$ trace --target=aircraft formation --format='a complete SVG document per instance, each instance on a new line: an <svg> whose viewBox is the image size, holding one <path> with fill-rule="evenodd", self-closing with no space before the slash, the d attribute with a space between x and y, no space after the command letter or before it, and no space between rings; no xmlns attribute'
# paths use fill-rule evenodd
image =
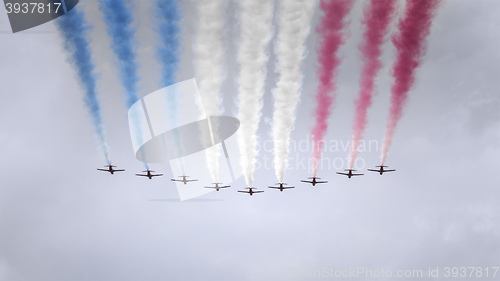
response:
<svg viewBox="0 0 500 281"><path fill-rule="evenodd" d="M314 176L315 177L310 177L305 180L301 180L301 182L310 184L314 186L317 184L324 184L329 182L325 180L320 180L321 178ZM369 171L376 172L383 176L383 173L396 171L395 169L389 170L385 168L389 166L379 165L381 166L374 166L379 169L366 169ZM110 164L106 165L107 169L98 168L97 170L101 171L108 172L113 175L116 172L126 171L123 169L114 169L116 166ZM265 191L259 190L254 187L247 187L242 190L238 190L238 192L245 193L249 194L251 196L256 193L261 193ZM199 181L196 179L186 179L190 177L184 175L177 177L181 179L174 178L170 180L184 183L185 186L190 182ZM276 183L276 186L268 186L268 188L281 190L281 192L286 189L291 189L296 187L290 186L286 183ZM365 174L353 173L354 169L346 169L345 172L337 172L337 174L347 176L349 179L353 176L361 176ZM222 183L217 182L213 184L212 182L213 186L204 186L204 188L210 188L219 191L220 189L229 188L231 185L225 185ZM157 176L163 176L163 174L154 174L155 171L149 170L145 170L143 175L139 173L135 176L142 176L147 177L150 179Z"/></svg>

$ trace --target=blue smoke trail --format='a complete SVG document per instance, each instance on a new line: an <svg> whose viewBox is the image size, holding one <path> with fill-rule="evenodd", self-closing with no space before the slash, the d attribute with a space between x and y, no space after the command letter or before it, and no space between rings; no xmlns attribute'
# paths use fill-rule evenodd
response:
<svg viewBox="0 0 500 281"><path fill-rule="evenodd" d="M120 76L121 82L125 89L126 95L126 104L128 109L139 99L137 93L137 83L139 79L137 72L138 66L136 60L136 55L134 47L137 43L134 37L135 30L131 26L133 19L130 10L130 0L99 0L100 8L104 15L108 33L112 39L111 47L118 59L118 64L120 71Z"/></svg>
<svg viewBox="0 0 500 281"><path fill-rule="evenodd" d="M155 10L154 12L157 23L157 29L156 27L159 43L157 49L157 56L161 63L161 79L162 87L168 86L176 82L176 73L178 68L179 56L179 22L181 18L178 5L180 0L156 0Z"/></svg>
<svg viewBox="0 0 500 281"><path fill-rule="evenodd" d="M100 149L107 163L110 164L109 149L106 139L106 135L102 120L100 104L96 87L96 76L94 70L94 65L91 58L90 42L88 38L87 31L91 28L85 20L83 12L80 11L80 6L74 8L68 13L55 21L57 27L64 40L65 48L69 55L69 59L73 64L78 74L79 81L83 87L85 92L84 101L90 115Z"/></svg>
<svg viewBox="0 0 500 281"><path fill-rule="evenodd" d="M99 4L100 8L103 13L108 33L111 38L111 47L113 51L118 59L118 66L120 73L120 78L126 94L126 105L129 109L133 104L139 100L137 93L137 84L139 77L137 72L138 66L136 59L136 54L135 49L137 42L134 38L135 31L131 26L133 20L131 12L131 0L99 0ZM134 136L138 143L142 143L142 132L140 131ZM147 170L149 170L148 164L144 163ZM134 122L138 122L138 120L131 120Z"/></svg>
<svg viewBox="0 0 500 281"><path fill-rule="evenodd" d="M153 12L156 25L156 31L158 43L156 51L156 55L161 64L161 80L160 82L161 88L174 84L176 81L176 73L178 69L179 57L179 37L180 33L179 22L181 18L179 10L179 0L156 0L153 7L154 11ZM170 123L173 128L177 127L177 107L178 109L176 93L172 92L167 101L167 106L169 115ZM181 150L183 149L179 136L180 135L176 135L176 147ZM177 160L184 176L184 169L183 160Z"/></svg>
<svg viewBox="0 0 500 281"><path fill-rule="evenodd" d="M181 17L178 6L179 0L156 0L154 6L154 18L156 21L157 44L156 55L161 64L161 76L160 87L162 88L174 84L179 61L179 22ZM167 107L172 128L173 127L177 126L177 102L176 93L172 93L169 97Z"/></svg>

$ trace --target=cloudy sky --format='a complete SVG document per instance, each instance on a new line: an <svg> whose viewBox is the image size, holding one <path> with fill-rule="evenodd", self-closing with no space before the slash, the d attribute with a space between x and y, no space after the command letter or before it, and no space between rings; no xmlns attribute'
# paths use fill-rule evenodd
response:
<svg viewBox="0 0 500 281"><path fill-rule="evenodd" d="M309 158L310 150L292 149L290 167L284 179L297 188L283 192L272 190L250 197L235 191L245 185L241 178L230 189L212 193L191 201L179 202L176 189L169 180L170 167L158 164L151 167L167 176L150 181L132 175L144 168L134 157L128 129L127 110L105 26L96 0L87 0L78 5L95 28L91 31L93 56L99 75L98 85L113 163L127 169L126 173L111 175L94 170L105 164L96 148L91 125L82 101L83 94L53 23L48 23L25 32L11 34L6 12L0 11L0 221L0 280L293 280L317 270L365 267L372 270L423 270L425 278L429 269L438 267L442 279L445 267L500 267L500 180L497 174L500 167L500 35L500 1L444 0L437 14L428 41L428 47L386 163L398 172L380 176L375 173L352 179L335 175L335 171L345 168L348 151L340 145L349 142L361 63L357 46L361 39L360 23L363 1L357 1L350 15L349 36L341 50L343 61L338 78L337 106L329 122L328 141L340 143L323 156L339 166L324 167L318 173L329 184L313 187L298 182L309 173L301 164ZM141 97L158 89L159 65L155 58L154 24L150 18L151 1L135 0L134 16L137 33ZM316 79L316 35L313 31L307 41L308 53L303 65L305 77L293 138L295 143L306 142L312 125ZM394 59L394 47L386 43L383 57L384 67L377 78L377 94L370 112L365 139L381 143L388 110L391 84L390 67ZM223 87L225 114L235 116L237 112L237 69L235 52L238 38L237 1L230 1L227 9L227 78ZM192 46L194 26L194 1L182 1L182 53L178 81L193 78ZM272 89L276 80L275 59L271 51L262 119L259 134L261 145L271 139ZM273 169L265 164L272 156L272 150L264 149L259 154L261 166L255 174L255 186L261 188L276 182ZM360 171L378 164L379 148L360 153ZM312 24L317 25L320 13L316 8ZM373 280L362 275L354 280Z"/></svg>

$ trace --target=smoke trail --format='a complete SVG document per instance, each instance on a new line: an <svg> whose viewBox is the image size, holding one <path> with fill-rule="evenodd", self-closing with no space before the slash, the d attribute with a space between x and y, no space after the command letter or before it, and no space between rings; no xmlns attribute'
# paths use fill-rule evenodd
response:
<svg viewBox="0 0 500 281"><path fill-rule="evenodd" d="M382 66L380 59L382 52L382 46L385 40L385 36L395 8L395 4L396 0L371 0L364 8L364 14L363 23L364 27L363 40L359 47L362 54L362 58L364 63L360 79L360 89L358 98L355 101L356 108L353 127L352 145L350 155L350 168L352 169L356 158L358 154L358 150L359 144L362 139L367 122L367 111L372 103L372 94L374 87L375 78Z"/></svg>
<svg viewBox="0 0 500 281"><path fill-rule="evenodd" d="M118 59L118 64L121 82L125 90L126 98L126 105L129 109L133 104L139 100L137 93L137 83L139 79L137 72L138 66L136 60L135 45L137 44L134 38L134 31L131 26L133 19L130 10L131 0L99 0L99 6L104 15L105 22L107 26L107 31L111 39L111 47L113 51ZM142 132L139 131L135 136L137 143L142 143ZM148 171L148 163L143 163ZM137 123L137 120L132 121Z"/></svg>
<svg viewBox="0 0 500 281"><path fill-rule="evenodd" d="M345 17L351 9L353 4L353 0L335 0L331 1L323 0L320 3L321 10L324 12L320 23L316 30L320 37L318 53L318 59L320 64L318 70L319 84L316 96L317 105L315 113L316 121L315 125L312 130L313 140L313 175L316 176L324 137L326 133L328 126L327 120L330 116L336 95L335 90L336 86L334 80L338 72L338 68L341 63L341 59L337 56L337 51L344 42L344 35L343 30L346 25Z"/></svg>
<svg viewBox="0 0 500 281"><path fill-rule="evenodd" d="M158 45L156 51L156 55L161 64L161 88L174 84L179 61L179 24L180 16L178 8L179 0L172 0L166 1L160 0L156 0L154 12L156 23L156 31L158 39ZM177 108L178 108L176 95L172 94L168 100L168 112L172 127L177 126Z"/></svg>
<svg viewBox="0 0 500 281"><path fill-rule="evenodd" d="M279 28L275 52L277 58L276 67L276 71L279 75L279 79L273 92L274 96L273 132L275 172L279 182L283 182L285 168L287 164L288 149L291 132L293 128L295 120L295 113L302 85L302 74L300 70L301 62L305 55L305 41L309 34L311 26L310 22L314 11L315 1L305 0L287 0L280 3Z"/></svg>
<svg viewBox="0 0 500 281"><path fill-rule="evenodd" d="M170 0L166 1L162 0L156 0L155 5L155 10L154 12L157 25L156 29L159 42L157 49L157 56L161 63L161 81L164 87L175 83L177 79L175 79L178 67L179 57L179 32L180 34L179 22L181 18L178 5L179 5L179 0Z"/></svg>
<svg viewBox="0 0 500 281"><path fill-rule="evenodd" d="M161 65L161 88L174 84L176 81L176 74L178 69L179 57L179 37L180 33L179 22L181 18L179 7L179 0L170 0L166 1L162 0L156 0L153 13L156 24L156 30L158 42L156 53ZM177 98L177 94L173 94L168 98L167 105L170 124L172 128L177 127L178 110ZM178 149L182 149L182 144L178 135L176 135L176 146ZM184 176L184 167L182 159L176 161Z"/></svg>
<svg viewBox="0 0 500 281"><path fill-rule="evenodd" d="M220 97L221 86L225 78L224 59L225 52L224 43L224 15L225 1L221 0L200 0L196 2L197 19L198 19L193 47L194 57L194 64L201 97L201 106L205 113L206 117L219 115L221 98ZM214 145L205 150L207 166L213 181L218 183L219 175L219 160L220 152L219 147ZM218 128L217 124L211 124L213 136L212 145L218 138ZM204 140L212 138L209 136L203 136Z"/></svg>
<svg viewBox="0 0 500 281"><path fill-rule="evenodd" d="M272 36L272 26L273 4L273 0L240 0L240 9L241 39L238 51L238 62L240 67L239 86L239 113L240 127L238 138L241 156L241 164L247 186L253 186L256 156L257 131L262 109L262 97L264 93L264 86L266 75L266 65L268 61L268 56L266 49Z"/></svg>
<svg viewBox="0 0 500 281"><path fill-rule="evenodd" d="M407 100L407 95L415 80L415 71L421 63L421 59L426 49L426 39L430 32L433 17L439 5L439 0L423 0L421 1L407 1L405 14L398 24L399 32L392 37L392 41L396 49L396 60L392 69L392 74L395 79L394 83L391 88L391 104L384 137L381 156L381 163L384 164L393 138L396 127L402 115L404 106Z"/></svg>
<svg viewBox="0 0 500 281"><path fill-rule="evenodd" d="M79 81L84 88L85 93L84 100L91 118L99 147L107 163L110 164L109 149L106 138L105 130L103 125L100 104L96 87L96 76L94 70L94 65L91 58L91 54L90 45L87 32L90 27L86 21L83 14L80 10L81 6L77 6L64 16L55 21L57 27L64 40L65 48L70 57L69 59L74 65L78 73Z"/></svg>
<svg viewBox="0 0 500 281"><path fill-rule="evenodd" d="M118 63L120 74L121 83L125 89L126 99L126 105L128 109L139 99L137 95L137 83L139 79L137 72L137 66L135 50L134 46L136 42L134 38L134 31L130 26L133 20L132 15L129 9L130 0L99 0L100 8L104 15L108 33L111 38L111 47L118 59Z"/></svg>

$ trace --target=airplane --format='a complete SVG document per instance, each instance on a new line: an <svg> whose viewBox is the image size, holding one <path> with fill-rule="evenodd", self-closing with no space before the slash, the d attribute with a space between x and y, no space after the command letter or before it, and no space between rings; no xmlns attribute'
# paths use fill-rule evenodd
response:
<svg viewBox="0 0 500 281"><path fill-rule="evenodd" d="M226 188L231 187L229 185L223 186L218 185L223 183L214 183L213 182L214 186L204 186L204 188L212 188L216 190L217 191L219 191L219 189L224 188Z"/></svg>
<svg viewBox="0 0 500 281"><path fill-rule="evenodd" d="M238 190L238 192L246 193L250 194L251 197L254 193L261 193L265 191L260 190L256 190L255 192L253 187L248 187L244 189L248 189L248 191L242 190Z"/></svg>
<svg viewBox="0 0 500 281"><path fill-rule="evenodd" d="M310 177L307 179L313 179L309 181L307 180L301 180L301 182L310 183L314 186L317 184L326 183L329 181L318 181L316 180L321 178L317 177Z"/></svg>
<svg viewBox="0 0 500 281"><path fill-rule="evenodd" d="M112 167L117 167L110 164L107 165L103 167L108 167L108 169L98 169L96 170L108 172L112 174L114 174L114 172L118 172L125 171L124 169L115 169Z"/></svg>
<svg viewBox="0 0 500 281"><path fill-rule="evenodd" d="M381 165L383 166L375 166L380 168L378 170L372 169L367 169L368 171L379 172L381 176L384 172L388 172L397 171L395 170L384 170L384 167L388 167L389 166L385 166Z"/></svg>
<svg viewBox="0 0 500 281"><path fill-rule="evenodd" d="M357 170L350 169L346 169L344 170L349 172L347 173L337 172L337 174L349 176L347 177L350 178L353 176L360 176L364 174L353 174L352 171L356 171Z"/></svg>
<svg viewBox="0 0 500 281"><path fill-rule="evenodd" d="M287 184L288 183L277 183L275 184L280 186L268 186L268 188L271 188L278 189L282 192L285 189L295 188L292 186L283 186Z"/></svg>
<svg viewBox="0 0 500 281"><path fill-rule="evenodd" d="M171 179L171 181L175 181L182 182L186 185L189 182L199 181L197 179L189 180L185 179L190 176L178 176L182 178L181 180L177 179Z"/></svg>
<svg viewBox="0 0 500 281"><path fill-rule="evenodd" d="M146 174L136 174L136 176L144 176L150 178L148 179L153 179L151 178L157 176L161 176L164 174L153 174L151 173L155 171L149 170L145 170L147 171L141 171L144 172L148 173Z"/></svg>

